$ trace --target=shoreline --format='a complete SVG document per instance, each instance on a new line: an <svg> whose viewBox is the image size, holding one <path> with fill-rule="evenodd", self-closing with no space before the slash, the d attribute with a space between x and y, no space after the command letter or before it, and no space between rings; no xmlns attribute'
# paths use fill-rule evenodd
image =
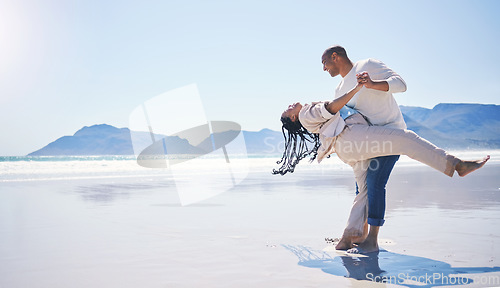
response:
<svg viewBox="0 0 500 288"><path fill-rule="evenodd" d="M328 165L306 165L292 174L283 176L272 175L266 160L251 168L246 178L237 185L214 197L186 206L181 205L174 180L152 170L138 176L135 170L121 167L115 176L107 173L116 166L101 166L104 162L67 171L74 163L64 162L56 168L66 175L89 176L85 179L62 179L55 181L3 182L0 201L0 287L201 287L369 287L379 287L380 283L358 279L366 270L354 269L366 260L323 250L327 245L323 239L339 237L343 231L354 195L354 180L351 169L329 169ZM425 270L445 276L453 275L459 267L468 274L459 274L469 280L475 277L500 277L500 273L495 267L500 267L500 232L496 229L500 214L500 164L492 162L468 176L450 178L425 166L396 166L388 184L386 222L380 233L380 247L388 252L379 253L378 265L389 277L403 273L415 276L425 275ZM312 251L320 259L306 258L306 251ZM466 287L484 287L477 281ZM46 174L40 166L31 168ZM403 282L397 285L408 286L410 282ZM96 178L105 175L110 178Z"/></svg>

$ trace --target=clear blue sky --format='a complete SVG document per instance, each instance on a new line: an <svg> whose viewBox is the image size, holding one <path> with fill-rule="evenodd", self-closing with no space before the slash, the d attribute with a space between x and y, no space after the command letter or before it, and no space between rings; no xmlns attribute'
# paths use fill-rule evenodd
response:
<svg viewBox="0 0 500 288"><path fill-rule="evenodd" d="M344 45L352 61L368 58L378 58L401 75L408 83L408 92L395 95L399 104L431 108L438 103L482 103L499 104L500 89L499 82L500 1L225 1L125 1L119 0L54 1L0 0L0 108L1 132L0 155L24 155L40 148L63 135L71 135L83 126L104 123L127 128L129 113L143 102L166 91L193 83L197 84L209 120L228 120L240 123L245 130L257 131L263 128L279 129L279 115L288 104L296 101L307 102L330 99L339 80L322 71L320 57L325 48L334 44Z"/></svg>

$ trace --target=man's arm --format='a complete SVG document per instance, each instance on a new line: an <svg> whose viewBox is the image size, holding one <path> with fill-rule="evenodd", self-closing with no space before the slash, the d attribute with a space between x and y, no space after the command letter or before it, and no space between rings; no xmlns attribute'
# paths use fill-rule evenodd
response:
<svg viewBox="0 0 500 288"><path fill-rule="evenodd" d="M401 92L405 92L407 88L405 81L399 75L389 68L383 63L377 60L371 59L369 61L369 66L370 75L364 72L359 74L363 76L362 77L363 84L366 88L371 89L387 92L396 93Z"/></svg>
<svg viewBox="0 0 500 288"><path fill-rule="evenodd" d="M367 72L365 77L364 75L364 86L368 89L372 89L386 92L389 91L389 83L385 80L371 80L368 73Z"/></svg>

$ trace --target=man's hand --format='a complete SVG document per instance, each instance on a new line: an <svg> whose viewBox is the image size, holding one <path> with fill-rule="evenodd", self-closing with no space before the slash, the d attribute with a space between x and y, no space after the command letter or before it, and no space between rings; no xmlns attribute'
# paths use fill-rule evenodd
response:
<svg viewBox="0 0 500 288"><path fill-rule="evenodd" d="M364 75L366 73L367 77L368 75L368 73L367 72L361 72L363 73L356 74L357 80L357 84L356 88L358 88L358 86L360 86L359 88L363 87L365 85L366 81Z"/></svg>
<svg viewBox="0 0 500 288"><path fill-rule="evenodd" d="M366 88L371 89L373 89L374 84L369 75L368 72L364 71L356 75L358 82L358 83L363 84Z"/></svg>
<svg viewBox="0 0 500 288"><path fill-rule="evenodd" d="M389 92L389 86L387 82L388 81L381 80L383 81L373 81L370 77L368 73L369 72L364 71L356 75L357 77L358 84L361 84L368 89L373 89L387 92L388 90Z"/></svg>

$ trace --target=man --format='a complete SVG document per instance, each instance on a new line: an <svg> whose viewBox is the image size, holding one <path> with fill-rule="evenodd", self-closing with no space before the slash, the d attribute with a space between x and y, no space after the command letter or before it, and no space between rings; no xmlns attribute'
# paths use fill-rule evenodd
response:
<svg viewBox="0 0 500 288"><path fill-rule="evenodd" d="M341 74L342 79L335 91L335 98L340 97L357 85L357 75L362 75L365 89L361 90L345 105L358 111L366 117L371 124L406 130L406 125L399 107L391 93L406 92L406 84L401 77L380 61L372 59L363 60L353 63L348 57L344 48L340 46L333 46L325 50L322 56L323 70L328 72L333 78ZM358 250L366 253L378 251L378 234L380 227L384 224L386 184L393 168L400 155L375 157L367 162L366 183L356 183L357 194L361 189L365 189L368 197L368 216L365 224L363 235L359 237L351 237L345 233L341 241L337 244L336 249L343 250L352 248L352 241L359 242ZM368 233L367 223L371 227Z"/></svg>

